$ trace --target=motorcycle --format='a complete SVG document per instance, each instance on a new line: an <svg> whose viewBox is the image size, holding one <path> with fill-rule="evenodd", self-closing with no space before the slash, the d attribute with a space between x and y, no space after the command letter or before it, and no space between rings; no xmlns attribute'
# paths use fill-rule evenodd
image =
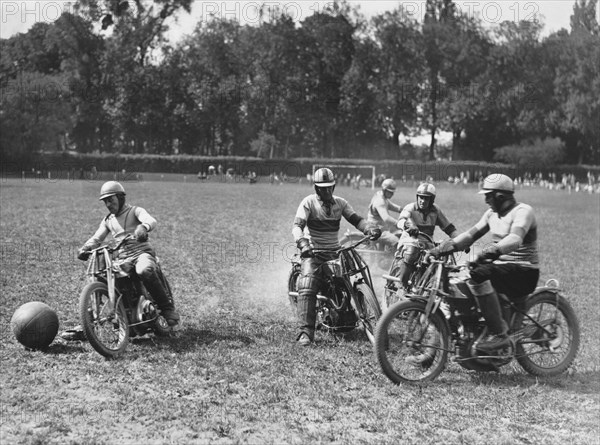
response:
<svg viewBox="0 0 600 445"><path fill-rule="evenodd" d="M93 348L103 356L111 358L123 353L127 347L130 337L140 336L150 332L160 336L168 335L172 330L158 308L155 302L133 269L117 259L116 255L123 244L135 238L129 234L114 246L104 245L91 250L86 274L89 282L85 285L80 294L79 306L81 322L85 336ZM160 280L170 297L171 289L158 263Z"/></svg>
<svg viewBox="0 0 600 445"><path fill-rule="evenodd" d="M373 264L385 270L389 268L390 262L393 258L396 251L395 249L387 245L380 239L375 241L370 240L362 245L360 249L357 250L369 264ZM341 246L348 246L360 240L364 235L360 232L347 229L343 236L339 241ZM399 239L402 232L402 230L398 230L392 233Z"/></svg>
<svg viewBox="0 0 600 445"><path fill-rule="evenodd" d="M376 324L381 316L381 310L375 294L369 268L355 248L359 245L368 241L370 237L366 236L348 245L335 250L336 258L323 262L325 284L317 294L317 329L322 329L333 332L349 332L362 325L369 340L373 343ZM292 260L292 266L288 278L288 296L292 307L296 314L298 294L298 282L301 272L300 255L296 254ZM325 253L330 255L332 251L328 250L313 250L316 257Z"/></svg>
<svg viewBox="0 0 600 445"><path fill-rule="evenodd" d="M580 328L575 312L566 298L561 294L558 281L553 278L527 296L517 301L512 301L505 295L499 294L504 318L509 327L510 346L491 355L485 355L478 350L478 345L488 333L486 324L466 283L468 265L457 265L451 253L439 260L432 260L413 290L406 295L407 301L395 303L384 314L377 325L374 348L377 360L385 375L394 383L421 383L434 380L443 370L451 354L455 362L465 369L483 372L495 371L515 359L526 372L536 376L555 376L567 370L576 357L580 342Z"/></svg>
<svg viewBox="0 0 600 445"><path fill-rule="evenodd" d="M409 261L416 266L409 276L408 285L408 289L411 289L419 280L426 268L426 266L423 261L426 250L438 245L430 236L422 232L416 236L404 241L404 246L396 251L388 273L381 276L387 281L384 288L384 297L383 301L386 309L399 300L404 295L404 291L401 278L400 278L402 262Z"/></svg>

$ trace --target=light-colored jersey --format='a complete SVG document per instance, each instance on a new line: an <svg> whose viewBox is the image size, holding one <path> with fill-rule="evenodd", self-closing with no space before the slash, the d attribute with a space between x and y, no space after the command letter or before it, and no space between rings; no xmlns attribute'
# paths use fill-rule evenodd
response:
<svg viewBox="0 0 600 445"><path fill-rule="evenodd" d="M129 234L133 234L139 224L144 224L149 232L157 226L156 220L143 208L126 204L121 210L118 215L110 214L102 220L98 229L94 235L84 244L84 248L89 249L93 249L99 246L110 233L115 240L119 240Z"/></svg>
<svg viewBox="0 0 600 445"><path fill-rule="evenodd" d="M315 249L336 249L340 247L338 236L342 216L349 222L360 230L364 231L366 224L365 220L357 214L345 199L337 196L333 196L333 202L328 209L317 195L312 194L303 199L298 208L295 217L292 233L296 241L303 237L310 238Z"/></svg>
<svg viewBox="0 0 600 445"><path fill-rule="evenodd" d="M389 225L395 225L395 219L388 214L391 211L400 213L402 209L401 207L391 202L389 199L385 198L383 191L379 190L373 197L368 208L367 221L368 224L381 228L385 228Z"/></svg>
<svg viewBox="0 0 600 445"><path fill-rule="evenodd" d="M439 227L449 235L454 230L454 226L449 221L440 208L434 204L426 211L419 210L416 201L405 206L400 213L399 220L412 220L412 223L418 227L419 231L433 237L434 231L436 226Z"/></svg>
<svg viewBox="0 0 600 445"><path fill-rule="evenodd" d="M478 223L469 231L472 235L474 239L478 239L489 231L492 238L492 242L498 243L509 235L516 235L523 239L519 246L515 245L513 249L509 252L502 254L496 262L505 262L516 263L538 267L539 259L537 245L537 225L534 213L532 207L526 204L518 203L502 216L488 208Z"/></svg>

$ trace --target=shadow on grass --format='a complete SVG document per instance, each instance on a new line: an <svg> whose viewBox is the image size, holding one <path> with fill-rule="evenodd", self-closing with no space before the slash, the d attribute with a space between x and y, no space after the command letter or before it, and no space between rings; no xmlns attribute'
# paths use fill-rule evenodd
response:
<svg viewBox="0 0 600 445"><path fill-rule="evenodd" d="M42 351L40 351L51 355L70 354L80 352L86 352L86 347L84 342L77 341L73 342L68 342L61 340L59 340L54 342Z"/></svg>
<svg viewBox="0 0 600 445"><path fill-rule="evenodd" d="M600 371L568 372L556 376L548 377L538 377L524 373L523 371L511 370L510 373L498 373L494 372L486 373L470 373L470 382L483 385L493 385L527 387L539 386L542 385L555 389L584 394L597 394L600 388Z"/></svg>
<svg viewBox="0 0 600 445"><path fill-rule="evenodd" d="M179 331L168 336L148 336L138 337L131 339L131 343L137 346L142 346L155 347L158 345L171 349L174 353L180 353L192 351L204 346L222 342L227 343L229 348L240 348L248 346L255 343L255 339L249 336L239 332L221 332L205 329L199 329L195 327L185 327Z"/></svg>

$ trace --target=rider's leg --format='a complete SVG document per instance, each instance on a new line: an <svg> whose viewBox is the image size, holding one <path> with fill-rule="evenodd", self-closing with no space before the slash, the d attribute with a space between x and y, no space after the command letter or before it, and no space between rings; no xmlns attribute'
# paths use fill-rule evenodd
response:
<svg viewBox="0 0 600 445"><path fill-rule="evenodd" d="M164 286L159 275L161 273L154 257L147 253L143 253L136 259L135 266L136 272L140 277L144 285L156 302L162 314L165 318L170 326L178 325L180 317L178 313L175 309L174 302L171 295L167 291Z"/></svg>
<svg viewBox="0 0 600 445"><path fill-rule="evenodd" d="M318 274L318 268L321 262L315 258L306 258L302 260L301 269L301 274L298 280L298 290L297 313L299 322L298 333L296 340L300 340L303 334L308 337L309 342L304 344L308 344L314 340L314 336L316 320L316 296L321 284L321 280Z"/></svg>
<svg viewBox="0 0 600 445"><path fill-rule="evenodd" d="M508 327L503 317L498 296L489 279L479 283L470 278L467 282L468 287L476 298L480 309L483 316L486 321L490 336L486 340L479 343L478 349L491 353L496 350L506 347L510 344L508 337Z"/></svg>

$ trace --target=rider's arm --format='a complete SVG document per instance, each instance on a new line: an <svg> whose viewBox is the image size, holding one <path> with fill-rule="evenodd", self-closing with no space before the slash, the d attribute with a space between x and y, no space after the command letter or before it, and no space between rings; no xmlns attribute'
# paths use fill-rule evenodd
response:
<svg viewBox="0 0 600 445"><path fill-rule="evenodd" d="M347 221L359 230L365 234L370 227L365 219L355 212L348 202L343 202L342 209L342 214Z"/></svg>
<svg viewBox="0 0 600 445"><path fill-rule="evenodd" d="M103 219L99 227L92 237L85 242L81 250L90 250L98 247L110 232L106 224L106 220Z"/></svg>
<svg viewBox="0 0 600 445"><path fill-rule="evenodd" d="M382 203L378 203L375 207L381 218L384 222L393 225L397 224L396 223L396 219L391 216L388 212L386 206L384 202L380 202ZM391 202L390 205L391 207Z"/></svg>
<svg viewBox="0 0 600 445"><path fill-rule="evenodd" d="M452 239L454 246L454 251L463 250L473 244L477 240L479 239L488 232L490 228L488 222L489 215L491 214L491 210L487 210L484 214L478 223L475 224L472 228L465 232L459 235Z"/></svg>
<svg viewBox="0 0 600 445"><path fill-rule="evenodd" d="M456 228L448 219L444 214L440 208L436 206L437 210L437 214L436 225L440 227L450 238L455 238L458 234Z"/></svg>
<svg viewBox="0 0 600 445"><path fill-rule="evenodd" d="M300 204L297 210L294 220L292 230L292 234L296 243L299 239L304 237L304 229L306 226L308 218L310 214L310 210L308 200L305 198Z"/></svg>
<svg viewBox="0 0 600 445"><path fill-rule="evenodd" d="M499 250L499 254L506 254L512 252L521 246L526 235L534 221L533 211L528 208L520 208L515 211L515 215L508 234L496 243L496 246Z"/></svg>
<svg viewBox="0 0 600 445"><path fill-rule="evenodd" d="M145 209L135 206L134 213L136 217L145 228L149 232L155 228L157 223L156 219L151 216Z"/></svg>
<svg viewBox="0 0 600 445"><path fill-rule="evenodd" d="M397 213L401 213L403 209L401 206L395 204L390 201L389 202L389 210Z"/></svg>
<svg viewBox="0 0 600 445"><path fill-rule="evenodd" d="M413 226L417 226L411 218L412 204L408 204L410 205L405 206L400 213L399 218L396 225L398 229L404 230L408 227Z"/></svg>

